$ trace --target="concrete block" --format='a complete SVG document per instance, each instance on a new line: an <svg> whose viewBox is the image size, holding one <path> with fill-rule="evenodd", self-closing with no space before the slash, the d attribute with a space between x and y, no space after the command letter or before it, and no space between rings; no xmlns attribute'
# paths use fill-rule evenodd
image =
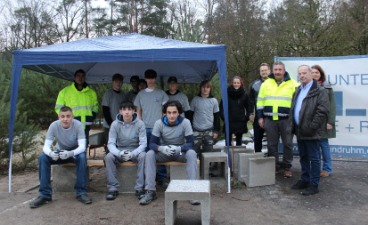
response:
<svg viewBox="0 0 368 225"><path fill-rule="evenodd" d="M182 200L197 200L201 202L201 225L209 225L210 223L211 202L210 197L210 181L206 180L171 180L169 185L165 192L165 225L174 225L177 213L177 201Z"/></svg>
<svg viewBox="0 0 368 225"><path fill-rule="evenodd" d="M238 170L237 179L242 182L245 182L249 175L249 159L252 158L264 158L264 154L262 153L239 153L238 156Z"/></svg>
<svg viewBox="0 0 368 225"><path fill-rule="evenodd" d="M230 146L231 158L233 173L233 177L237 178L238 176L238 171L239 165L238 167L239 157L239 153L255 153L255 150L250 148L246 148L246 146ZM227 153L227 146L224 146L223 149L224 152Z"/></svg>
<svg viewBox="0 0 368 225"><path fill-rule="evenodd" d="M209 179L210 167L210 163L219 163L220 168L222 176L223 177L226 179L227 179L227 166L228 168L227 161L227 154L223 152L207 152L201 154L201 168L200 170L201 174L201 178L205 179Z"/></svg>
<svg viewBox="0 0 368 225"><path fill-rule="evenodd" d="M275 184L275 161L274 157L264 157L264 153L255 153L251 154L243 153L239 153L239 169L238 180L245 183L249 187L253 187L267 185L271 185Z"/></svg>
<svg viewBox="0 0 368 225"><path fill-rule="evenodd" d="M53 192L74 192L74 186L76 182L76 167L74 166L53 165L52 165L51 167L52 185ZM89 179L89 169L87 166L87 182Z"/></svg>
<svg viewBox="0 0 368 225"><path fill-rule="evenodd" d="M271 185L275 184L275 161L274 157L266 157L262 158L250 158L249 161L249 175L247 180L246 181L246 185L249 187L263 186L267 185Z"/></svg>

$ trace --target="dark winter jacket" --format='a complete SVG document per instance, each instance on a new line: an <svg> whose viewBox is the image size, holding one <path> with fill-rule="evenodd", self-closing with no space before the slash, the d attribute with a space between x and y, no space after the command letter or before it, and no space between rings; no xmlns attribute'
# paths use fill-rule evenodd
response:
<svg viewBox="0 0 368 225"><path fill-rule="evenodd" d="M250 112L253 112L250 107L249 98L243 87L236 90L232 85L227 88L228 100L229 125L230 133L247 133L247 120L248 122ZM223 102L221 99L220 106L220 115L223 121L224 119Z"/></svg>
<svg viewBox="0 0 368 225"><path fill-rule="evenodd" d="M248 113L250 114L254 112L252 111L256 112L257 108L256 104L258 95L260 88L261 84L265 81L260 77L254 81L250 86L249 93L250 107L251 111Z"/></svg>
<svg viewBox="0 0 368 225"><path fill-rule="evenodd" d="M300 112L299 120L299 125L296 125L294 118L294 114L296 101L302 87L302 85L298 87L293 97L292 105L289 118L291 125L291 131L296 135L298 140L318 140L323 138L323 134L326 127L327 116L329 112L330 106L327 91L326 89L318 85L316 80L313 80L313 83L307 95L303 100Z"/></svg>

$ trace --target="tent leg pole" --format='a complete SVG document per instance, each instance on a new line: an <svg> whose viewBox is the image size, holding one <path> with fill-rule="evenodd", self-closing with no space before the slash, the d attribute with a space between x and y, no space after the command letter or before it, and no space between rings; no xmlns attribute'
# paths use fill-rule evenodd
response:
<svg viewBox="0 0 368 225"><path fill-rule="evenodd" d="M228 192L226 193L231 193L231 176L230 175L231 171L229 165L228 168L228 174L227 172L228 176Z"/></svg>

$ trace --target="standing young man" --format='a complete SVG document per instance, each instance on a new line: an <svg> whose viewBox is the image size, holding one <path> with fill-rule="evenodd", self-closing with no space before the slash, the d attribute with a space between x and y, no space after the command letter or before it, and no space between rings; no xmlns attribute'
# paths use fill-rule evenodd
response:
<svg viewBox="0 0 368 225"><path fill-rule="evenodd" d="M157 198L156 194L155 179L156 175L155 170L156 166L156 162L162 162L175 161L186 162L186 170L188 179L193 180L197 179L197 157L196 153L193 149L193 133L189 119L184 118L179 115L183 112L181 104L177 101L168 101L163 107L164 116L155 122L149 146L150 150L146 153L145 168L146 181L145 186L146 194L142 196L141 195L140 204L145 206ZM195 205L199 204L198 200L190 202Z"/></svg>
<svg viewBox="0 0 368 225"><path fill-rule="evenodd" d="M50 182L51 174L51 165L53 164L76 163L76 182L74 188L77 200L85 204L93 203L87 194L87 161L85 151L86 140L84 131L83 124L74 118L71 108L65 106L60 108L57 121L53 122L50 126L47 132L43 149L43 153L38 157L40 186L39 189L39 196L29 204L31 208L37 208L51 201L52 201L52 191ZM57 141L55 150L52 150L52 145L54 140ZM57 177L52 178L57 180Z"/></svg>
<svg viewBox="0 0 368 225"><path fill-rule="evenodd" d="M220 129L220 120L219 105L217 99L211 94L212 86L210 80L206 80L201 82L199 90L199 94L192 99L190 106L191 110L193 113L193 119L192 124L194 132L194 148L199 156L202 152L209 152L213 151L213 139L217 139Z"/></svg>
<svg viewBox="0 0 368 225"><path fill-rule="evenodd" d="M147 144L146 132L144 123L137 117L133 103L126 101L121 104L119 113L116 118L116 119L111 125L108 144L109 153L105 156L106 172L107 181L108 181L107 187L108 191L106 197L107 200L113 200L117 197L119 184L117 177L117 165L122 162L131 161L138 163L138 169L136 178L135 191L137 197L144 193L143 189L144 187L144 169L145 151Z"/></svg>
<svg viewBox="0 0 368 225"><path fill-rule="evenodd" d="M124 92L120 91L123 84L124 77L120 74L119 75L118 73L113 75L112 80L112 88L106 91L103 97L102 103L104 119L103 125L104 129L104 133L106 142L108 142L109 130L112 123L116 118L116 117L119 112L119 106L120 106L123 101L124 103L125 97Z"/></svg>
<svg viewBox="0 0 368 225"><path fill-rule="evenodd" d="M269 64L265 63L261 63L259 70L260 74L259 78L254 81L250 86L249 96L250 100L251 107L250 108L256 112L257 110L257 104L256 104L258 96L259 91L262 84L268 77L271 72ZM261 152L262 148L262 141L264 134L265 130L259 126L258 122L258 118L257 114L250 115L249 119L252 123L253 121L254 142L254 146L255 152Z"/></svg>
<svg viewBox="0 0 368 225"><path fill-rule="evenodd" d="M135 99L134 104L137 108L137 113L139 118L144 122L146 129L147 143L151 142L150 141L151 133L155 122L162 117L162 107L169 99L165 92L162 90L155 88L155 84L157 76L156 70L149 69L145 71L145 79L147 83L147 88L139 92ZM166 178L167 175L165 166L158 166L158 174L157 181L165 188L167 187L167 183Z"/></svg>
<svg viewBox="0 0 368 225"><path fill-rule="evenodd" d="M61 107L66 106L70 107L73 111L74 118L78 120L83 124L87 141L86 146L88 146L89 133L90 127L95 119L98 112L98 103L97 96L94 90L91 89L85 81L86 75L85 70L80 69L75 72L74 77L74 82L70 85L61 90L58 95L56 103L55 108L56 113L59 114Z"/></svg>
<svg viewBox="0 0 368 225"><path fill-rule="evenodd" d="M126 95L126 100L130 101L134 103L135 98L140 90L139 87L139 83L140 79L139 76L135 75L130 78L130 83L132 88Z"/></svg>
<svg viewBox="0 0 368 225"><path fill-rule="evenodd" d="M178 81L176 77L174 76L170 76L172 77L169 77L167 82L168 84L168 89L166 92L166 93L168 96L170 101L174 101L175 100L181 103L181 104L183 108L183 114L180 116L185 116L186 118L190 117L188 115L188 113L190 110L189 102L187 97L184 93L179 90L178 89Z"/></svg>

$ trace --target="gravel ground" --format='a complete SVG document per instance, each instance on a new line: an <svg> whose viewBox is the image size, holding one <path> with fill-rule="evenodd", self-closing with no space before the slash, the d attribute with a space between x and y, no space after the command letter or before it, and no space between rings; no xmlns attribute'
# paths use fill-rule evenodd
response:
<svg viewBox="0 0 368 225"><path fill-rule="evenodd" d="M242 184L234 185L231 193L227 193L226 181L219 179L211 180L212 191L211 196L211 224L225 225L232 224L321 224L358 224L368 224L368 162L360 161L353 162L339 161L333 161L334 173L331 177L321 178L320 193L313 196L303 196L297 191L289 189L291 185L297 181L300 174L300 168L297 156L293 163L293 177L288 179L277 174L276 185L248 188ZM135 196L129 193L121 193L115 201L105 201L105 185L104 168L94 169L91 174L90 191L89 195L93 198L93 205L84 205L75 200L73 193L55 193L52 202L38 209L29 209L29 202L37 196L38 175L37 171L31 171L13 176L13 193L7 193L8 177L0 176L0 224L135 224L164 224L164 193L163 189L158 189L158 199L147 206L140 206ZM184 201L178 203L178 216L175 224L200 224L200 206L193 206Z"/></svg>

